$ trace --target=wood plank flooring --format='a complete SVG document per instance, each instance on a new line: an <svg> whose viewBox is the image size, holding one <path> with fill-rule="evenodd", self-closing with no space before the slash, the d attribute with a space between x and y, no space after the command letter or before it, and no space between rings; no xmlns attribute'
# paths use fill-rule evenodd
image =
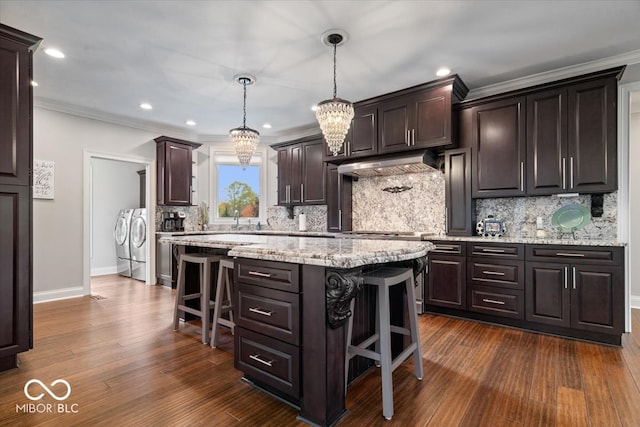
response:
<svg viewBox="0 0 640 427"><path fill-rule="evenodd" d="M34 307L35 349L20 355L21 369L0 373L0 426L120 425L125 426L298 426L295 410L240 381L241 373L233 368L232 335L223 332L221 346L215 350L201 343L198 323L187 324L177 332L172 331L173 291L163 287L146 287L143 283L116 276L103 276L92 281L93 296L39 304ZM422 315L419 320L423 352L424 380L416 381L410 360L394 372L395 417L386 422L381 415L380 376L375 370L355 382L347 391L348 414L337 425L346 426L640 426L640 310L633 310L633 334L624 334L622 348L591 344L441 316ZM38 379L47 385L57 379L67 380L73 389L63 408L48 394L39 403L52 404L52 413L42 406L39 413L25 413L22 405L33 403L25 397L24 386L31 379ZM34 383L28 391L35 395L45 391ZM59 396L66 388L59 384L50 388Z"/></svg>

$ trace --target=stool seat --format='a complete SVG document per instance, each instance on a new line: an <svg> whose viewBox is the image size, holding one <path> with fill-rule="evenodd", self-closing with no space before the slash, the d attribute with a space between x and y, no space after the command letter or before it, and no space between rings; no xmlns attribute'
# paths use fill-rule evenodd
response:
<svg viewBox="0 0 640 427"><path fill-rule="evenodd" d="M200 317L202 324L202 342L206 344L209 343L209 326L210 312L215 307L211 304L210 297L210 287L211 265L215 263L219 263L222 257L218 255L212 255L196 253L180 254L178 269L178 278L176 292L176 300L174 310L174 331L177 331L179 327L179 315L180 311ZM189 294L185 294L185 283L186 263L198 264L200 272L200 287L199 292ZM195 299L200 299L200 308L196 309L186 305L186 302Z"/></svg>
<svg viewBox="0 0 640 427"><path fill-rule="evenodd" d="M351 301L351 315L347 324L345 360L345 391L347 386L349 366L349 361L357 355L379 362L381 370L382 386L383 416L387 419L391 419L394 413L393 404L393 393L392 372L411 355L413 355L414 373L417 379L421 380L423 376L422 358L417 325L417 314L415 304L414 275L412 268L384 267L363 274L363 285L377 286L376 310L375 333L357 345L352 345L351 340L352 336L355 300ZM409 321L409 329L391 324L390 319L390 302L389 291L390 287L404 284L407 296L407 306ZM391 354L391 333L397 333L409 336L411 341L407 347L393 360ZM375 343L375 351L367 348Z"/></svg>

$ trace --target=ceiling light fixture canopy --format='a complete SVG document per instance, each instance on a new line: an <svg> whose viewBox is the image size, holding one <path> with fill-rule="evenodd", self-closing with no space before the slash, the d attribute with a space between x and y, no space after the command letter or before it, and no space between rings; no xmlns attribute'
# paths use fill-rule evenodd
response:
<svg viewBox="0 0 640 427"><path fill-rule="evenodd" d="M259 141L259 132L246 126L246 87L256 82L255 77L247 74L239 74L233 77L237 83L243 85L243 123L242 127L235 128L230 130L229 135L233 143L235 152L239 160L240 165L244 167L248 165L254 153Z"/></svg>
<svg viewBox="0 0 640 427"><path fill-rule="evenodd" d="M337 45L342 44L345 40L346 33L339 30L331 30L324 33L322 38L324 43L333 46L333 98L317 103L316 116L326 142L334 156L338 154L342 147L346 135L348 131L354 116L354 108L351 102L337 97L336 70L336 55Z"/></svg>

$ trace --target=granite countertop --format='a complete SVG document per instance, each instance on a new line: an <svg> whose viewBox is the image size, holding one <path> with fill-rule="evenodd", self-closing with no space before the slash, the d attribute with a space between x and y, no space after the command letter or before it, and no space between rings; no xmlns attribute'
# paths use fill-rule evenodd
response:
<svg viewBox="0 0 640 427"><path fill-rule="evenodd" d="M351 239L342 239L315 237L303 237L245 234L209 234L201 235L166 236L160 239L160 243L170 243L188 246L230 249L229 256L340 268L352 268L370 264L385 263L408 260L425 256L429 250L434 249L434 244L427 242Z"/></svg>
<svg viewBox="0 0 640 427"><path fill-rule="evenodd" d="M566 238L562 239L553 238L549 237L545 238L537 238L533 237L529 238L523 237L493 237L471 236L462 236L458 237L454 236L435 236L429 239L435 241L459 241L480 242L503 243L545 244L554 245L567 245L590 246L626 246L626 243L615 240L594 240L582 239L582 240Z"/></svg>
<svg viewBox="0 0 640 427"><path fill-rule="evenodd" d="M295 231L273 230L210 230L206 231L193 231L167 232L157 231L154 233L158 236L174 236L197 235L209 235L230 234L237 235L235 234L246 235L272 235L289 236L312 237L335 237L336 233L327 232L305 231Z"/></svg>

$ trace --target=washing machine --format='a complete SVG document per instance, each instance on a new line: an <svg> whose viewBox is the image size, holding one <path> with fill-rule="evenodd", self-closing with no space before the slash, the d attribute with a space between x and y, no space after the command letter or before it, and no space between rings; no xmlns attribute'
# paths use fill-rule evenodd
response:
<svg viewBox="0 0 640 427"><path fill-rule="evenodd" d="M119 211L114 230L114 237L116 249L117 262L117 273L130 278L132 274L131 267L130 243L129 240L131 219L134 211L133 209L124 209Z"/></svg>
<svg viewBox="0 0 640 427"><path fill-rule="evenodd" d="M134 209L133 212L130 225L129 242L131 257L131 261L132 277L139 280L146 281L147 242L147 210L143 208L138 209Z"/></svg>

